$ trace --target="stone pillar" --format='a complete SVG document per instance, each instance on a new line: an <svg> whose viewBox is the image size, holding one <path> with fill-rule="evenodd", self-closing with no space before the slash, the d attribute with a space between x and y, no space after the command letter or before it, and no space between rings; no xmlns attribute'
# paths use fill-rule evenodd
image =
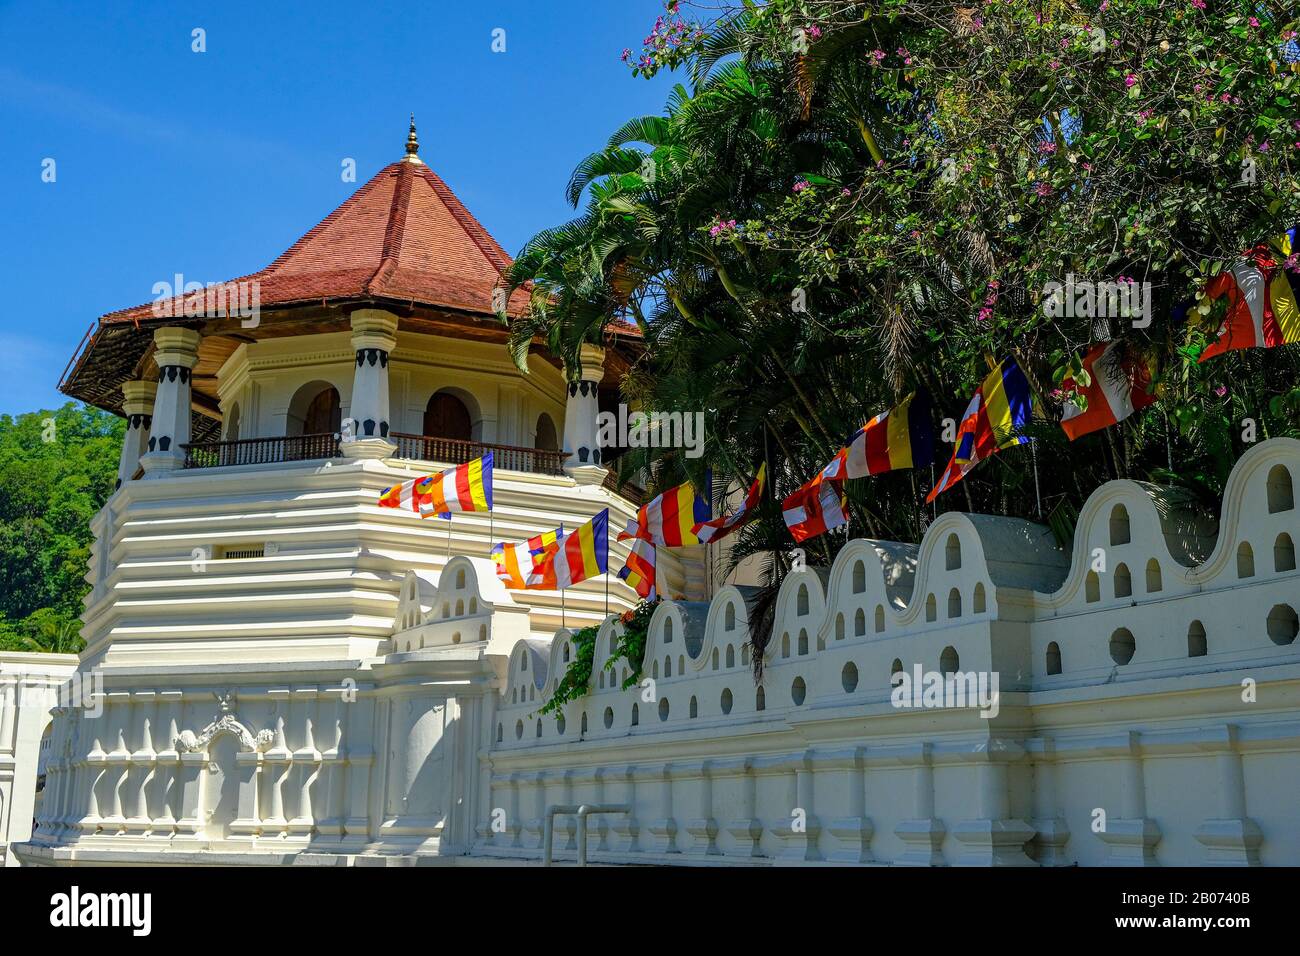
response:
<svg viewBox="0 0 1300 956"><path fill-rule="evenodd" d="M597 420L598 411L597 388L603 376L604 348L584 343L580 348L580 369L566 369L567 393L563 441L563 448L568 456L564 466L566 473L582 484L601 484L608 472L602 465L602 451L599 446Z"/></svg>
<svg viewBox="0 0 1300 956"><path fill-rule="evenodd" d="M146 449L151 427L156 394L158 387L156 383L145 381L128 381L121 386L124 396L123 411L128 423L121 451L116 488L131 480Z"/></svg>
<svg viewBox="0 0 1300 956"><path fill-rule="evenodd" d="M1204 864L1212 866L1260 866L1258 851L1264 839L1261 829L1246 813L1245 781L1239 745L1239 733L1236 725L1222 725L1212 732L1200 748L1214 753L1217 777L1214 788L1219 798L1219 816L1204 821L1195 832L1195 837L1205 848Z"/></svg>
<svg viewBox="0 0 1300 956"><path fill-rule="evenodd" d="M1106 828L1097 835L1109 848L1105 866L1157 866L1155 848L1162 836L1159 826L1154 819L1147 817L1144 773L1140 733L1126 732L1102 742L1095 752L1117 761L1121 781L1119 814L1107 807Z"/></svg>
<svg viewBox="0 0 1300 956"><path fill-rule="evenodd" d="M197 362L197 351L202 337L197 331L176 327L162 327L154 335L155 348L154 359L160 369L150 433L147 443L148 452L139 460L148 477L155 477L183 467L185 453L182 446L191 441L191 371Z"/></svg>
<svg viewBox="0 0 1300 956"><path fill-rule="evenodd" d="M396 451L396 444L390 441L389 356L396 344L397 317L390 312L373 309L360 309L351 313L352 341L355 352L354 382L348 419L343 422L342 455L347 458L387 458Z"/></svg>

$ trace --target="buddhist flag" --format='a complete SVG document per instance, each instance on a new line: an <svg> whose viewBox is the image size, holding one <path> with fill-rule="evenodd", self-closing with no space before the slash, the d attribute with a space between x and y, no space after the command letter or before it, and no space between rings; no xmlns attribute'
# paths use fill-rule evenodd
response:
<svg viewBox="0 0 1300 956"><path fill-rule="evenodd" d="M1008 359L999 364L985 380L972 398L959 425L953 457L937 484L927 497L927 504L959 481L982 460L1005 448L1027 443L1031 440L1022 433L1032 417L1033 406L1031 389L1023 372L1013 360Z"/></svg>
<svg viewBox="0 0 1300 956"><path fill-rule="evenodd" d="M496 565L497 576L508 589L552 589L556 586L552 569L545 569L546 562L558 547L563 535L562 529L544 533L521 543L497 543L491 549L490 554ZM550 575L539 573L539 568L550 571Z"/></svg>
<svg viewBox="0 0 1300 956"><path fill-rule="evenodd" d="M539 576L554 575L554 588L563 589L606 572L608 567L608 509L604 509L591 520L571 533L564 535L557 548L537 568L534 573Z"/></svg>
<svg viewBox="0 0 1300 956"><path fill-rule="evenodd" d="M823 473L818 476L784 499L782 504L784 520L796 542L800 542L845 525L849 520L847 501L843 492L843 482L826 478Z"/></svg>
<svg viewBox="0 0 1300 956"><path fill-rule="evenodd" d="M485 456L439 474L421 477L384 489L380 494L377 506L415 511L423 518L435 515L449 520L453 512L479 512L492 510L492 497L493 454L489 452Z"/></svg>
<svg viewBox="0 0 1300 956"><path fill-rule="evenodd" d="M1205 349L1198 361L1202 362L1228 351L1257 347L1270 348L1300 341L1300 308L1297 304L1297 291L1300 287L1300 270L1288 270L1287 261L1297 253L1297 226L1280 236L1251 250L1247 258L1211 280L1206 289L1206 298L1212 301L1227 296L1227 310L1215 342Z"/></svg>
<svg viewBox="0 0 1300 956"><path fill-rule="evenodd" d="M639 538L633 540L625 565L617 575L637 592L642 599L655 600L657 596L656 583L656 562L657 548L653 543Z"/></svg>
<svg viewBox="0 0 1300 956"><path fill-rule="evenodd" d="M860 428L848 441L842 460L842 473L834 477L855 478L881 474L892 470L912 468L930 463L933 457L933 427L929 393L919 389L896 407L877 416Z"/></svg>
<svg viewBox="0 0 1300 956"><path fill-rule="evenodd" d="M631 527L618 535L618 540L622 541L632 537L638 537L666 547L678 547L700 544L700 540L692 530L698 525L711 519L711 512L708 502L697 494L692 484L688 482L667 490L639 509L637 514L635 531Z"/></svg>
<svg viewBox="0 0 1300 956"><path fill-rule="evenodd" d="M1061 386L1066 395L1061 426L1072 442L1083 435L1114 425L1156 401L1156 397L1150 390L1154 372L1153 363L1143 356L1128 352L1120 340L1094 345L1083 360L1083 368L1090 374L1091 382L1088 386L1080 386L1071 378L1066 377ZM1086 398L1086 408L1081 408L1070 400L1073 394Z"/></svg>
<svg viewBox="0 0 1300 956"><path fill-rule="evenodd" d="M692 530L692 534L703 544L721 540L754 517L765 483L766 462L760 468L744 500L734 512L696 525Z"/></svg>

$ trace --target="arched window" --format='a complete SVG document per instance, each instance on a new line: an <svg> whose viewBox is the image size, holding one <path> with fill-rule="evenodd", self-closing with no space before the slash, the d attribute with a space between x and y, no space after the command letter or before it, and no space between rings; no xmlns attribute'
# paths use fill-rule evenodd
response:
<svg viewBox="0 0 1300 956"><path fill-rule="evenodd" d="M941 673L947 676L957 673L959 669L959 656L955 649L951 646L947 646L942 650L940 658L940 669Z"/></svg>
<svg viewBox="0 0 1300 956"><path fill-rule="evenodd" d="M886 623L883 605L877 605L875 612L875 633L882 633L885 631Z"/></svg>
<svg viewBox="0 0 1300 956"><path fill-rule="evenodd" d="M1131 574L1126 564L1121 562L1116 568L1114 574L1114 594L1116 598L1131 597L1132 593L1132 587Z"/></svg>
<svg viewBox="0 0 1300 956"><path fill-rule="evenodd" d="M952 588L949 593L947 615L949 619L955 619L960 617L962 612L962 601L960 591L956 588Z"/></svg>
<svg viewBox="0 0 1300 956"><path fill-rule="evenodd" d="M1194 657L1208 656L1208 648L1207 633L1201 621L1195 619L1189 627L1187 637L1188 657Z"/></svg>
<svg viewBox="0 0 1300 956"><path fill-rule="evenodd" d="M1112 510L1109 522L1109 534L1111 547L1129 543L1131 539L1131 532L1129 514L1126 507L1122 504L1117 504Z"/></svg>
<svg viewBox="0 0 1300 956"><path fill-rule="evenodd" d="M339 391L328 382L314 381L301 386L290 401L286 422L286 436L291 437L321 434L335 434L341 431L341 411Z"/></svg>
<svg viewBox="0 0 1300 956"><path fill-rule="evenodd" d="M711 658L711 668L715 671L719 669L720 656L719 649L715 647L712 651Z"/></svg>
<svg viewBox="0 0 1300 956"><path fill-rule="evenodd" d="M1239 546L1237 552L1237 576L1242 579L1253 577L1255 573L1255 567L1252 546L1247 542L1242 542Z"/></svg>
<svg viewBox="0 0 1300 956"><path fill-rule="evenodd" d="M733 705L733 697L732 692L725 687L721 693L720 704L721 711L725 716L731 712Z"/></svg>
<svg viewBox="0 0 1300 956"><path fill-rule="evenodd" d="M927 622L934 622L937 618L937 603L934 594L932 593L927 596L925 608L925 618Z"/></svg>
<svg viewBox="0 0 1300 956"><path fill-rule="evenodd" d="M472 440L473 423L470 412L465 403L449 392L443 391L432 395L426 406L423 419L423 435L465 441Z"/></svg>
<svg viewBox="0 0 1300 956"><path fill-rule="evenodd" d="M550 416L543 412L537 419L534 446L537 450L554 451L559 450L556 427Z"/></svg>
<svg viewBox="0 0 1300 956"><path fill-rule="evenodd" d="M659 719L663 722L668 719L670 710L668 698L663 696L659 701L658 708Z"/></svg>
<svg viewBox="0 0 1300 956"><path fill-rule="evenodd" d="M580 733L584 735L588 732L588 719L587 714L584 710L581 714L580 729Z"/></svg>
<svg viewBox="0 0 1300 956"><path fill-rule="evenodd" d="M1085 582L1085 599L1087 603L1094 603L1100 600L1100 592L1099 577L1096 572L1090 570L1087 574Z"/></svg>
<svg viewBox="0 0 1300 956"><path fill-rule="evenodd" d="M845 628L844 617L842 613L836 615L835 628L835 640L838 641L843 640L845 636Z"/></svg>
<svg viewBox="0 0 1300 956"><path fill-rule="evenodd" d="M670 656L665 656L664 660L663 671L665 679L671 678L673 673L672 668L672 661Z"/></svg>
<svg viewBox="0 0 1300 956"><path fill-rule="evenodd" d="M1146 569L1146 591L1148 594L1162 592L1162 574L1159 562L1154 557L1148 561Z"/></svg>
<svg viewBox="0 0 1300 956"><path fill-rule="evenodd" d="M689 699L688 712L689 718L693 719L698 717L698 706L697 699L694 695Z"/></svg>
<svg viewBox="0 0 1300 956"><path fill-rule="evenodd" d="M946 542L945 551L945 568L949 571L960 569L961 565L961 549L959 537L955 533L949 535Z"/></svg>
<svg viewBox="0 0 1300 956"><path fill-rule="evenodd" d="M1054 675L1059 675L1062 671L1062 662L1060 649L1057 642L1050 642L1046 651L1046 671L1049 676Z"/></svg>
<svg viewBox="0 0 1300 956"><path fill-rule="evenodd" d="M1119 628L1112 634L1109 643L1109 649L1112 659L1119 665L1126 665L1131 661L1135 653L1135 639L1132 633L1126 628Z"/></svg>
<svg viewBox="0 0 1300 956"><path fill-rule="evenodd" d="M1270 470L1267 480L1267 490L1268 510L1270 514L1292 510L1294 506L1294 488L1292 476L1286 467L1280 464L1275 466Z"/></svg>
<svg viewBox="0 0 1300 956"><path fill-rule="evenodd" d="M543 725L542 721L539 717L536 722L535 735L537 738L541 738L543 734Z"/></svg>
<svg viewBox="0 0 1300 956"><path fill-rule="evenodd" d="M516 739L522 739L524 729L523 725L522 720L517 720L515 729Z"/></svg>
<svg viewBox="0 0 1300 956"><path fill-rule="evenodd" d="M734 646L729 644L726 648L725 657L725 665L727 668L731 668L735 666L735 659Z"/></svg>
<svg viewBox="0 0 1300 956"><path fill-rule="evenodd" d="M760 686L757 688L755 696L756 707L756 711L765 711L765 693L764 688Z"/></svg>
<svg viewBox="0 0 1300 956"><path fill-rule="evenodd" d="M736 625L736 620L735 605L732 603L728 603L725 612L725 630L730 631L734 630Z"/></svg>
<svg viewBox="0 0 1300 956"><path fill-rule="evenodd" d="M854 594L859 594L865 592L865 565L861 560L854 563L852 575L852 590Z"/></svg>
<svg viewBox="0 0 1300 956"><path fill-rule="evenodd" d="M859 608L855 613L854 620L854 630L855 636L864 636L866 632L866 621L864 609Z"/></svg>
<svg viewBox="0 0 1300 956"><path fill-rule="evenodd" d="M500 723L498 723L496 738L496 741L499 743L503 741L503 725Z"/></svg>
<svg viewBox="0 0 1300 956"><path fill-rule="evenodd" d="M799 656L807 655L809 651L809 642L806 630L801 629L798 638L798 642L797 646Z"/></svg>
<svg viewBox="0 0 1300 956"><path fill-rule="evenodd" d="M663 631L664 637L664 644L672 643L674 630L672 618L666 618Z"/></svg>
<svg viewBox="0 0 1300 956"><path fill-rule="evenodd" d="M790 637L788 633L783 633L781 645L781 658L790 658L791 648Z"/></svg>
<svg viewBox="0 0 1300 956"><path fill-rule="evenodd" d="M801 584L797 592L796 605L796 614L802 616L809 614L809 596L807 586Z"/></svg>
<svg viewBox="0 0 1300 956"><path fill-rule="evenodd" d="M896 658L892 661L890 674L892 683L894 675L899 674L903 672L903 666L900 658Z"/></svg>
<svg viewBox="0 0 1300 956"><path fill-rule="evenodd" d="M603 722L605 729L611 729L614 719L614 715L612 707L607 706L604 711L603 716Z"/></svg>
<svg viewBox="0 0 1300 956"><path fill-rule="evenodd" d="M1274 567L1276 572L1294 571L1296 567L1296 556L1293 540L1289 534L1283 532L1277 538L1274 545Z"/></svg>
<svg viewBox="0 0 1300 956"><path fill-rule="evenodd" d="M976 584L973 601L973 610L975 614L985 613L986 609L986 594L984 586L982 582Z"/></svg>
<svg viewBox="0 0 1300 956"><path fill-rule="evenodd" d="M639 705L634 702L632 706L630 722L631 726L639 726Z"/></svg>

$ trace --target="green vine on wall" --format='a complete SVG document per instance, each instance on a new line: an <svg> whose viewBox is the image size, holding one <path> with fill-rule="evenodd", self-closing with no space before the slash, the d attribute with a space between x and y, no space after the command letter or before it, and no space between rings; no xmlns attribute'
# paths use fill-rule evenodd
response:
<svg viewBox="0 0 1300 956"><path fill-rule="evenodd" d="M614 672L620 658L626 659L630 666L629 675L621 682L621 689L627 689L637 684L641 677L650 619L659 602L657 598L655 601L642 601L634 608L624 613L620 619L623 626L622 633L618 635L615 651L605 665L606 671Z"/></svg>
<svg viewBox="0 0 1300 956"><path fill-rule="evenodd" d="M599 625L593 625L574 632L569 639L573 649L572 659L561 678L557 682L553 695L539 710L540 714L554 713L557 719L562 717L561 709L564 704L585 695L589 688L593 667L596 641Z"/></svg>
<svg viewBox="0 0 1300 956"><path fill-rule="evenodd" d="M556 685L555 691L539 710L540 714L553 713L558 721L562 716L562 707L566 703L586 695L590 687L599 625L593 625L575 632L569 637L573 652L570 663ZM621 615L622 633L618 635L613 654L604 667L612 672L620 659L626 659L630 666L630 673L621 685L624 690L639 682L642 668L650 618L658 603L642 601L635 608Z"/></svg>

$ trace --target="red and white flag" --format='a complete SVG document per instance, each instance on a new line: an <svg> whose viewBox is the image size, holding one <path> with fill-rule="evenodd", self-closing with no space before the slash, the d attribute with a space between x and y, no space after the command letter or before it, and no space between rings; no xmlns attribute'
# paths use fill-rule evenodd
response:
<svg viewBox="0 0 1300 956"><path fill-rule="evenodd" d="M849 520L846 498L843 491L843 481L827 480L822 473L783 500L783 519L797 543L846 525Z"/></svg>
<svg viewBox="0 0 1300 956"><path fill-rule="evenodd" d="M1089 373L1092 382L1086 386L1079 386L1071 377L1062 381L1062 390L1066 393L1061 425L1071 441L1090 433L1114 425L1140 410L1153 404L1158 398L1150 390L1155 368L1147 357L1128 351L1120 340L1094 345L1083 361L1083 369ZM1071 401L1071 396L1081 396L1086 400L1079 404Z"/></svg>

